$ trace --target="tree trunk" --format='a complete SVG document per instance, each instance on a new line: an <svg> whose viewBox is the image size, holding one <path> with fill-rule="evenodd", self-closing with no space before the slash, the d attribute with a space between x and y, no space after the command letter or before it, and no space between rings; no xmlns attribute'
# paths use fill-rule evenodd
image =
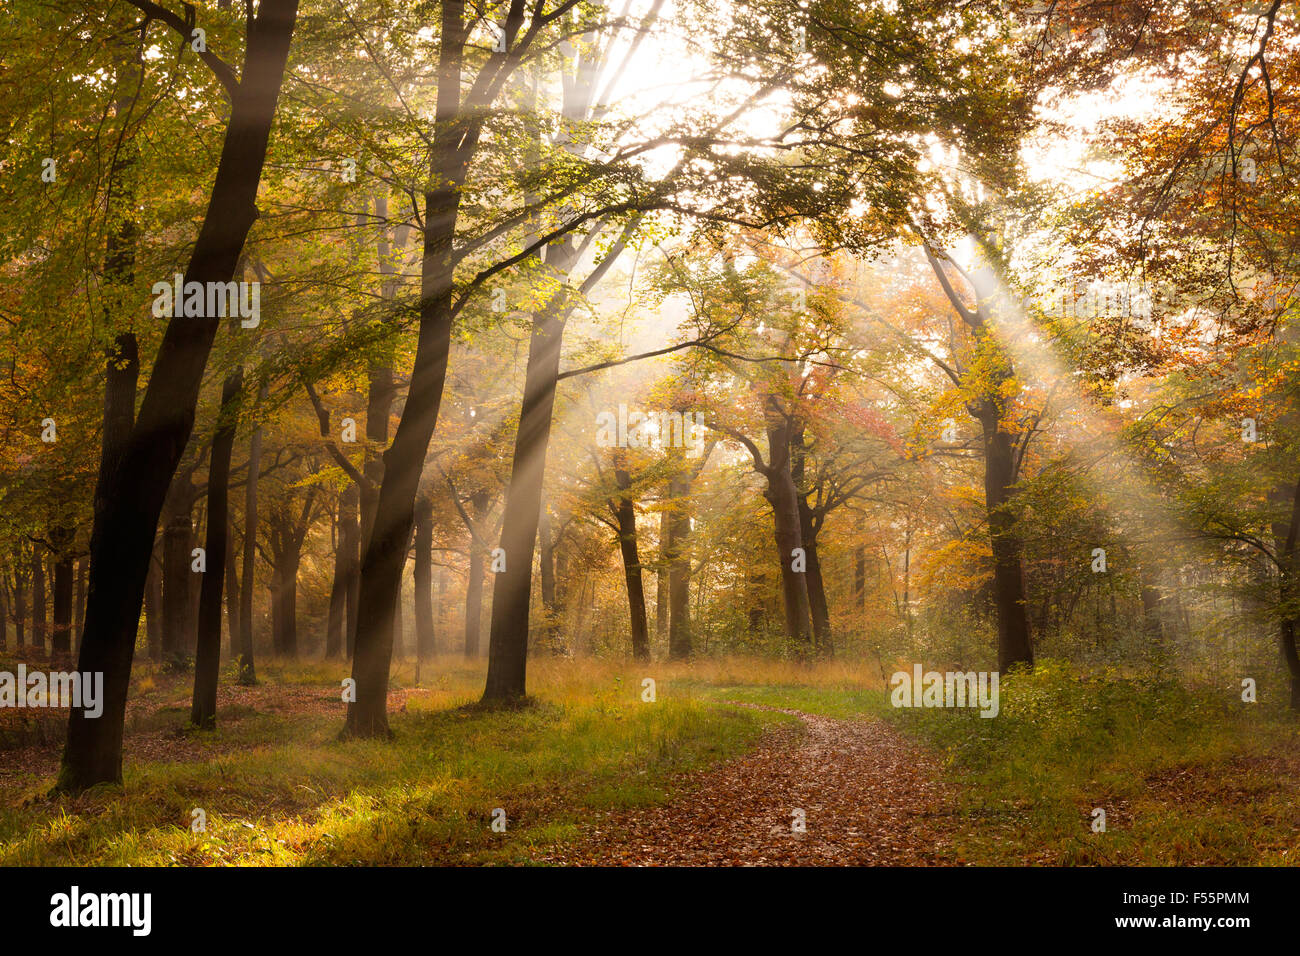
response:
<svg viewBox="0 0 1300 956"><path fill-rule="evenodd" d="M467 582L465 616L465 656L468 660L478 658L480 651L480 638L485 568L484 556L481 549L472 543Z"/></svg>
<svg viewBox="0 0 1300 956"><path fill-rule="evenodd" d="M414 544L415 552L413 575L415 606L416 652L417 662L431 657L435 652L435 637L432 580L433 506L432 499L426 496L418 500L415 515L416 527Z"/></svg>
<svg viewBox="0 0 1300 956"><path fill-rule="evenodd" d="M84 621L87 562L82 558L78 558L76 562L76 601L74 615L76 650L79 652Z"/></svg>
<svg viewBox="0 0 1300 956"><path fill-rule="evenodd" d="M349 660L353 656L356 631L359 592L360 538L359 510L360 490L354 485L344 492L341 526L341 542L345 563L344 572L345 594L345 633L346 654Z"/></svg>
<svg viewBox="0 0 1300 956"><path fill-rule="evenodd" d="M630 615L632 658L641 661L649 661L650 654L646 608L638 546L635 505L631 497L625 494L618 498L615 508L620 550L624 566ZM625 493L631 484L630 475L626 468L616 466L615 475L618 488Z"/></svg>
<svg viewBox="0 0 1300 956"><path fill-rule="evenodd" d="M16 646L19 651L23 650L26 644L27 589L26 584L27 579L21 570L21 551L16 557L14 571L14 615L16 639Z"/></svg>
<svg viewBox="0 0 1300 956"><path fill-rule="evenodd" d="M181 317L168 321L138 416L119 463L112 469L101 498L109 504L97 518L92 532L86 631L78 667L81 672L104 673L104 711L94 720L78 709L72 710L57 790L75 793L99 783L121 783L121 744L135 638L153 541L167 489L192 430L199 390L219 319L215 317ZM232 96L230 116L208 207L183 282L229 282L234 274L247 235L257 215L256 196L297 13L297 0L263 0L248 27L242 76Z"/></svg>
<svg viewBox="0 0 1300 956"><path fill-rule="evenodd" d="M539 539L540 553L539 568L541 593L545 618L544 625L547 652L553 654L559 653L559 629L558 608L556 594L555 547L551 517L548 504L543 501L539 514Z"/></svg>
<svg viewBox="0 0 1300 956"><path fill-rule="evenodd" d="M810 531L809 535L803 539L807 560L806 583L814 641L817 653L822 656L830 656L833 652L833 643L830 622L830 613L818 553L815 531Z"/></svg>
<svg viewBox="0 0 1300 956"><path fill-rule="evenodd" d="M344 501L346 490L339 495L334 523L334 564L327 619L324 657L328 660L335 659L343 655L344 637L347 583L347 560L345 547L344 518L346 507Z"/></svg>
<svg viewBox="0 0 1300 956"><path fill-rule="evenodd" d="M1279 502L1289 500L1291 509L1288 522L1274 522L1273 529L1278 556L1279 580L1279 634L1280 650L1290 678L1290 708L1300 713L1300 654L1297 649L1296 621L1300 614L1297 608L1299 596L1297 584L1300 579L1300 493L1300 481L1292 488L1276 487L1270 497Z"/></svg>
<svg viewBox="0 0 1300 956"><path fill-rule="evenodd" d="M187 476L175 482L164 513L168 516L163 532L162 611L162 651L164 662L170 666L182 665L187 658L191 574L193 531L191 515L192 499L192 484Z"/></svg>
<svg viewBox="0 0 1300 956"><path fill-rule="evenodd" d="M238 660L240 646L239 633L239 600L240 592L234 537L233 517L228 520L228 529L225 564L226 579L225 598L227 617L227 628L229 637L228 660Z"/></svg>
<svg viewBox="0 0 1300 956"><path fill-rule="evenodd" d="M56 556L54 567L53 584L53 627L51 641L51 660L67 661L72 655L72 647L74 568L74 559L64 551Z"/></svg>
<svg viewBox="0 0 1300 956"><path fill-rule="evenodd" d="M150 660L157 664L162 661L162 638L163 628L161 610L162 605L161 594L161 566L157 553L151 555L144 596L144 608L146 620L146 631L147 651Z"/></svg>
<svg viewBox="0 0 1300 956"><path fill-rule="evenodd" d="M658 540L659 552L656 568L656 593L655 626L656 637L661 640L666 637L668 630L668 600L669 580L668 541L669 511L665 508L660 511L659 518Z"/></svg>
<svg viewBox="0 0 1300 956"><path fill-rule="evenodd" d="M670 497L673 507L669 514L665 555L668 565L668 613L669 657L674 660L686 660L693 652L690 618L689 595L691 563L687 544L691 529L688 501L690 482L684 475L676 475L670 481Z"/></svg>
<svg viewBox="0 0 1300 956"><path fill-rule="evenodd" d="M860 608L865 608L866 588L866 547L862 544L855 546L854 555L854 592L855 604Z"/></svg>
<svg viewBox="0 0 1300 956"><path fill-rule="evenodd" d="M803 548L798 490L791 474L792 425L781 415L770 415L767 427L770 463L766 471L767 485L764 495L774 510L774 536L780 567L786 636L794 653L800 657L806 656L813 644L806 570L795 571L796 549Z"/></svg>
<svg viewBox="0 0 1300 956"><path fill-rule="evenodd" d="M521 700L526 696L526 665L531 596L531 577L562 342L564 324L552 308L535 314L525 377L525 386L502 527L501 544L506 556L506 569L496 577L493 591L489 648L489 667L483 700L501 702Z"/></svg>
<svg viewBox="0 0 1300 956"><path fill-rule="evenodd" d="M482 618L484 614L484 576L486 572L485 554L478 541L478 528L482 527L482 519L486 518L491 501L485 490L481 489L469 496L472 526L469 530L469 575L465 585L465 659L476 659L480 650L478 637L482 631Z"/></svg>
<svg viewBox="0 0 1300 956"><path fill-rule="evenodd" d="M984 439L986 504L994 565L994 599L998 622L998 647L999 669L1004 672L1014 665L1033 665L1033 655L1028 624L1020 540L1014 529L1014 517L1008 509L1015 473L1011 435L1000 427L1000 415L994 410L980 416Z"/></svg>
<svg viewBox="0 0 1300 956"><path fill-rule="evenodd" d="M46 575L43 549L38 545L33 548L32 569L32 596L33 618L31 646L41 653L45 652L45 638L48 628L46 593Z"/></svg>
<svg viewBox="0 0 1300 956"><path fill-rule="evenodd" d="M195 683L193 688L191 721L195 726L205 729L215 729L221 641L222 596L229 546L229 472L237 425L239 398L242 387L242 368L237 368L223 383L221 403L210 456L207 499L206 568L202 576L196 643Z"/></svg>
<svg viewBox="0 0 1300 956"><path fill-rule="evenodd" d="M772 476L765 494L774 509L774 536L780 568L786 635L796 655L802 656L807 654L812 645L811 626L806 571L795 571L796 550L803 546L800 532L796 489L787 469L777 469Z"/></svg>
<svg viewBox="0 0 1300 956"><path fill-rule="evenodd" d="M253 430L250 440L248 478L245 490L245 518L241 580L239 633L241 642L239 658L239 684L247 686L256 685L253 614L256 568L256 544L258 529L258 486L262 447L262 429L260 425ZM264 383L259 389L258 400L260 406L267 394L267 387Z"/></svg>
<svg viewBox="0 0 1300 956"><path fill-rule="evenodd" d="M268 520L272 557L274 565L272 583L272 629L274 653L279 657L296 659L298 654L296 620L296 593L302 546L305 536L310 506L308 501L301 519L296 519L286 506L282 506L273 511Z"/></svg>

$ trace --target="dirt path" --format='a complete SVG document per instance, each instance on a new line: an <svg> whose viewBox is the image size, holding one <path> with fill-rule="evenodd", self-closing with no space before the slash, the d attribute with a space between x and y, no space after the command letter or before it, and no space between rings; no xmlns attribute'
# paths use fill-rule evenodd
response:
<svg viewBox="0 0 1300 956"><path fill-rule="evenodd" d="M606 814L594 821L587 836L546 859L562 864L667 865L933 865L953 861L943 852L952 823L951 804L936 780L932 758L922 754L886 724L878 720L839 720L783 710L801 719L804 733L795 728L774 729L752 753L696 775L668 805ZM794 809L803 810L807 832L793 832Z"/></svg>

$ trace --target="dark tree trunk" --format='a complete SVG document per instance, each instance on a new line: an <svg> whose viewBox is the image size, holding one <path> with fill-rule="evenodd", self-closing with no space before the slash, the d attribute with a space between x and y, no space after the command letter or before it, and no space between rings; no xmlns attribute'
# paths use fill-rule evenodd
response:
<svg viewBox="0 0 1300 956"><path fill-rule="evenodd" d="M344 628L347 658L352 659L357 625L357 615L359 591L360 553L359 490L354 484L344 492L340 534L340 543L344 560L345 609Z"/></svg>
<svg viewBox="0 0 1300 956"><path fill-rule="evenodd" d="M256 545L258 529L258 491L262 446L262 429L259 425L253 430L250 439L248 478L245 490L245 523L244 527L239 622L240 645L239 662L239 684L247 686L257 684L255 661L255 632L253 618L256 569ZM259 404L266 398L267 385L261 385L258 397Z"/></svg>
<svg viewBox="0 0 1300 956"><path fill-rule="evenodd" d="M162 638L163 628L161 612L162 603L161 594L161 566L159 558L156 553L151 556L144 596L144 608L146 620L146 638L148 657L156 664L162 661Z"/></svg>
<svg viewBox="0 0 1300 956"><path fill-rule="evenodd" d="M625 494L617 499L614 509L618 532L620 550L624 567L630 614L631 646L634 659L648 662L650 654L646 609L641 566L639 559L635 504L631 497ZM615 467L615 475L618 488L625 493L631 484L630 474L624 467Z"/></svg>
<svg viewBox="0 0 1300 956"><path fill-rule="evenodd" d="M1014 526L1014 517L1008 507L1015 481L1014 453L1010 433L999 427L1001 417L995 410L980 415L984 438L986 503L994 566L993 586L999 638L998 647L999 669L1004 672L1014 665L1033 665L1033 655L1028 623L1020 541Z"/></svg>
<svg viewBox="0 0 1300 956"><path fill-rule="evenodd" d="M225 573L226 578L225 599L227 618L227 628L229 637L228 660L237 660L240 646L239 633L239 601L240 591L236 558L235 537L232 517L228 521L228 532L226 544Z"/></svg>
<svg viewBox="0 0 1300 956"><path fill-rule="evenodd" d="M336 508L333 533L334 553L334 565L328 610L324 656L327 660L339 658L343 654L347 584L347 561L345 545L344 520L346 490L339 495Z"/></svg>
<svg viewBox="0 0 1300 956"><path fill-rule="evenodd" d="M404 556L399 574L399 580L394 597L393 612L393 638L394 656L399 659L405 659L406 653L404 619L403 582L405 577L406 561Z"/></svg>
<svg viewBox="0 0 1300 956"><path fill-rule="evenodd" d="M539 544L540 556L539 565L541 594L545 616L544 627L547 653L557 654L560 649L558 607L556 593L555 545L551 517L548 505L544 501L539 512Z"/></svg>
<svg viewBox="0 0 1300 956"><path fill-rule="evenodd" d="M1270 497L1277 503L1290 501L1289 521L1273 523L1273 531L1278 555L1277 562L1279 573L1279 634L1280 650L1290 678L1290 708L1300 713L1300 653L1297 648L1296 620L1300 615L1297 583L1300 579L1300 481L1292 488L1281 486L1275 489Z"/></svg>
<svg viewBox="0 0 1300 956"><path fill-rule="evenodd" d="M26 644L27 589L26 584L27 580L26 576L21 570L21 552L15 562L14 577L14 614L16 645L17 649L22 650Z"/></svg>
<svg viewBox="0 0 1300 956"><path fill-rule="evenodd" d="M81 672L104 673L103 712L93 720L81 710L72 709L57 790L76 793L99 783L121 783L121 744L135 638L153 541L167 489L191 433L200 385L219 319L185 317L168 321L135 426L99 497L107 503L92 532L86 628L78 668ZM241 81L232 96L230 117L208 207L183 281L231 281L247 235L257 215L256 195L297 13L297 0L263 0L249 25Z"/></svg>
<svg viewBox="0 0 1300 956"><path fill-rule="evenodd" d="M815 532L804 539L804 545L807 556L807 572L806 581L814 641L818 655L829 656L833 653L833 643L830 622L830 613L819 558Z"/></svg>
<svg viewBox="0 0 1300 956"><path fill-rule="evenodd" d="M765 494L773 507L774 517L774 537L780 566L786 637L797 655L806 655L812 644L806 571L795 571L796 549L803 547L800 533L796 490L787 470L780 469L772 478Z"/></svg>
<svg viewBox="0 0 1300 956"><path fill-rule="evenodd" d="M302 549L311 521L314 492L309 492L300 514L296 518L287 507L282 506L273 511L268 520L269 538L274 566L272 585L272 627L274 652L278 656L296 660L298 653L296 606L296 596Z"/></svg>
<svg viewBox="0 0 1300 956"><path fill-rule="evenodd" d="M468 660L478 658L480 651L480 638L485 568L484 555L480 548L472 544L470 556L467 582L465 616L465 656Z"/></svg>
<svg viewBox="0 0 1300 956"><path fill-rule="evenodd" d="M669 514L665 555L668 565L668 626L670 659L681 660L689 658L693 651L690 619L689 596L691 565L688 544L691 526L687 503L690 487L689 479L679 474L670 480L670 497L672 504Z"/></svg>
<svg viewBox="0 0 1300 956"><path fill-rule="evenodd" d="M53 598L53 627L51 641L51 659L65 661L71 658L72 650L73 606L74 588L74 558L65 552L57 555L54 563Z"/></svg>
<svg viewBox="0 0 1300 956"><path fill-rule="evenodd" d="M365 473L369 480L361 492L361 550L352 674L356 684L356 701L349 704L343 737L388 736L387 690L394 645L401 581L414 520L415 499L424 460L435 427L445 381L452 325L451 302L454 267L450 257L459 200L457 189L462 172L449 166L453 150L444 133L439 139L434 171L441 184L427 195L420 321L416 357L406 403L392 442L383 456L366 462ZM367 436L373 442L387 444L394 391L392 368L372 367L367 414ZM461 8L455 3L443 9L444 24L458 34ZM395 288L386 280L384 294Z"/></svg>
<svg viewBox="0 0 1300 956"><path fill-rule="evenodd" d="M435 641L432 578L433 516L432 498L424 497L417 501L415 517L416 526L414 546L415 552L413 575L415 606L416 651L417 661L427 659L435 653Z"/></svg>
<svg viewBox="0 0 1300 956"><path fill-rule="evenodd" d="M207 500L206 569L202 576L196 647L195 681L193 691L191 721L195 726L205 729L215 729L221 641L222 593L229 549L229 472L237 425L239 398L242 387L242 369L236 369L223 383L220 410L210 456Z"/></svg>
<svg viewBox="0 0 1300 956"><path fill-rule="evenodd" d="M274 625L274 647L277 655L291 659L296 659L298 655L296 620L296 598L298 575L300 564L300 554L294 553L283 557L277 564L276 573L278 584L276 609L279 613L278 621Z"/></svg>
<svg viewBox="0 0 1300 956"><path fill-rule="evenodd" d="M77 651L79 652L84 621L86 586L87 563L82 557L76 560L76 601L74 613L75 642Z"/></svg>
<svg viewBox="0 0 1300 956"><path fill-rule="evenodd" d="M168 515L163 532L162 603L163 640L162 651L164 662L169 665L179 665L187 661L187 636L190 620L190 599L193 532L191 513L193 502L193 487L187 475L174 482L164 514Z"/></svg>
<svg viewBox="0 0 1300 956"><path fill-rule="evenodd" d="M32 571L32 593L33 621L31 646L42 653L46 650L45 639L48 629L45 557L42 549L39 545L33 548Z"/></svg>
<svg viewBox="0 0 1300 956"><path fill-rule="evenodd" d="M791 425L782 415L771 415L767 430L771 461L766 471L767 485L764 495L774 510L774 537L780 566L786 637L797 656L805 656L812 647L811 621L806 570L795 571L796 549L803 548L798 491L790 471L791 453Z"/></svg>
<svg viewBox="0 0 1300 956"><path fill-rule="evenodd" d="M806 585L815 651L820 656L830 656L833 651L828 603L818 555L817 540L825 512L816 512L807 500L809 496L805 486L806 450L803 425L798 425L792 430L791 447L791 475L796 487L802 545L806 556Z"/></svg>
<svg viewBox="0 0 1300 956"><path fill-rule="evenodd" d="M656 595L655 626L656 638L663 639L668 633L668 601L669 579L668 544L669 512L666 508L660 511L658 540L659 552L656 568Z"/></svg>

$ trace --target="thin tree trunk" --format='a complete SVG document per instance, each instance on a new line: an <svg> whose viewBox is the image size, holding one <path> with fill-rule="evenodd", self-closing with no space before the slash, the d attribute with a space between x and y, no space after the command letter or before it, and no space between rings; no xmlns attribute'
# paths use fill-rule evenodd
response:
<svg viewBox="0 0 1300 956"><path fill-rule="evenodd" d="M345 587L345 622L346 654L349 660L353 655L357 625L360 561L359 489L354 484L343 494L343 512L341 524L341 543L345 561L344 575Z"/></svg>
<svg viewBox="0 0 1300 956"><path fill-rule="evenodd" d="M539 548L540 552L539 567L541 594L545 619L543 627L547 652L553 654L558 653L559 641L559 623L557 613L555 564L555 550L551 517L547 503L543 502L539 514Z"/></svg>
<svg viewBox="0 0 1300 956"><path fill-rule="evenodd" d="M426 496L417 501L415 518L416 526L414 546L415 552L413 575L415 606L416 650L417 663L433 655L435 638L432 581L433 513L432 499Z"/></svg>
<svg viewBox="0 0 1300 956"><path fill-rule="evenodd" d="M866 588L866 546L860 543L854 550L854 596L855 604L860 608L865 608Z"/></svg>
<svg viewBox="0 0 1300 956"><path fill-rule="evenodd" d="M21 570L21 551L16 557L14 571L14 615L16 638L16 646L19 651L23 650L26 644L27 588L26 584L27 579Z"/></svg>
<svg viewBox="0 0 1300 956"><path fill-rule="evenodd" d="M691 529L690 516L687 509L687 499L690 489L689 479L682 475L675 475L670 481L670 496L672 507L669 516L665 553L668 564L668 623L670 660L686 660L693 652L690 616L689 596L691 563L687 544Z"/></svg>
<svg viewBox="0 0 1300 956"><path fill-rule="evenodd" d="M174 482L164 514L168 514L163 533L162 602L163 639L162 652L165 663L173 666L183 664L187 658L187 634L189 623L193 529L191 511L193 500L192 484L187 475Z"/></svg>
<svg viewBox="0 0 1300 956"><path fill-rule="evenodd" d="M241 581L239 634L241 643L239 658L239 684L247 686L257 684L255 661L253 612L256 569L256 544L258 529L258 487L262 448L262 429L260 425L253 429L250 439L248 478L245 488L245 519ZM264 383L259 389L258 400L259 406L267 396L267 387Z"/></svg>
<svg viewBox="0 0 1300 956"><path fill-rule="evenodd" d="M46 593L46 576L43 549L39 545L33 548L32 569L32 596L33 618L31 646L41 653L45 652L45 638L48 628Z"/></svg>
<svg viewBox="0 0 1300 956"><path fill-rule="evenodd" d="M630 495L624 494L617 499L615 510L621 556L623 560L630 615L632 658L641 661L649 661L650 655L646 608L641 567L639 559L635 507ZM615 472L616 484L625 493L631 484L630 474L625 467L616 465Z"/></svg>
<svg viewBox="0 0 1300 956"><path fill-rule="evenodd" d="M156 555L151 555L150 566L147 574L144 598L144 608L146 620L146 636L148 656L156 665L162 661L162 638L163 628L161 612L162 603L161 596L161 565Z"/></svg>
<svg viewBox="0 0 1300 956"><path fill-rule="evenodd" d="M347 573L343 526L345 506L343 500L343 494L340 494L336 508L333 532L334 554L334 565L327 616L326 636L324 655L327 660L336 659L343 654L347 581Z"/></svg>
<svg viewBox="0 0 1300 956"><path fill-rule="evenodd" d="M229 540L229 474L237 424L239 398L242 388L243 368L237 368L223 383L220 409L210 457L207 499L206 568L202 576L196 643L195 681L193 690L191 720L195 726L205 729L215 729L217 692L220 662L222 599Z"/></svg>
<svg viewBox="0 0 1300 956"><path fill-rule="evenodd" d="M480 548L471 543L471 550L467 583L465 617L465 656L468 660L478 658L480 651L479 647L483 597L483 588L485 571L483 554Z"/></svg>
<svg viewBox="0 0 1300 956"><path fill-rule="evenodd" d="M240 644L239 635L239 600L240 592L236 554L233 515L229 519L229 531L226 544L225 575L226 575L225 602L227 618L227 628L229 637L228 660L238 660Z"/></svg>
<svg viewBox="0 0 1300 956"><path fill-rule="evenodd" d="M72 653L73 604L74 580L74 558L65 552L57 555L55 559L53 581L53 628L51 640L51 660L68 660Z"/></svg>
<svg viewBox="0 0 1300 956"><path fill-rule="evenodd" d="M79 653L84 623L87 563L84 558L78 558L76 562L76 601L74 615L76 649Z"/></svg>
<svg viewBox="0 0 1300 956"><path fill-rule="evenodd" d="M656 568L656 594L655 629L657 638L662 639L668 634L668 597L669 583L668 540L669 511L665 508L660 511L659 518L658 540L659 552Z"/></svg>

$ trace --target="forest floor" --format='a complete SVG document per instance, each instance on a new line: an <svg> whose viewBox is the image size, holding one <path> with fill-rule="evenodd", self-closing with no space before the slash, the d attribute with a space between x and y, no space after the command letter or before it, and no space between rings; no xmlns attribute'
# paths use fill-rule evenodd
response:
<svg viewBox="0 0 1300 956"><path fill-rule="evenodd" d="M956 811L954 799L938 785L935 761L880 719L842 720L782 709L802 724L772 731L750 753L698 774L665 805L608 812L586 829L580 839L547 856L545 862L596 865L928 865L952 862L946 847Z"/></svg>
<svg viewBox="0 0 1300 956"><path fill-rule="evenodd" d="M216 732L188 728L190 676L137 666L128 717L124 788L101 788L75 798L47 796L57 771L61 714L0 713L0 865L745 864L1289 864L1300 860L1300 811L1293 796L1300 779L1300 726L1262 681L1260 704L1243 704L1233 692L1165 677L1088 673L1051 661L1003 683L1001 713L989 721L972 711L894 710L878 671L840 661L809 666L741 659L706 659L683 665L544 659L529 663L531 705L514 711L479 708L484 664L448 655L426 663L417 683L410 661L397 667L390 704L394 741L340 741L342 663L264 664L256 687L238 687L223 674ZM1097 808L1106 811L1106 832L1094 830ZM643 681L655 679L653 701Z"/></svg>

